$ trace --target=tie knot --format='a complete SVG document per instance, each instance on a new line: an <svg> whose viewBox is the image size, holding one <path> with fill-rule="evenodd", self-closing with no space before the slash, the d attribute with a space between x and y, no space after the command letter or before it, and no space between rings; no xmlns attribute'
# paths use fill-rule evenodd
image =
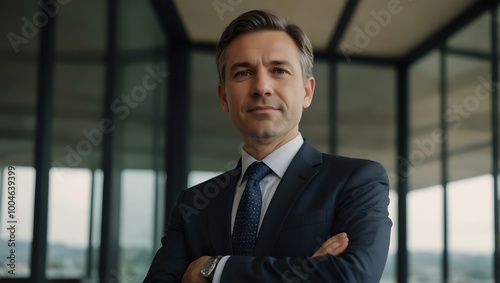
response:
<svg viewBox="0 0 500 283"><path fill-rule="evenodd" d="M256 181L259 182L267 175L273 171L263 162L253 162L249 167L246 172L246 174L248 178Z"/></svg>

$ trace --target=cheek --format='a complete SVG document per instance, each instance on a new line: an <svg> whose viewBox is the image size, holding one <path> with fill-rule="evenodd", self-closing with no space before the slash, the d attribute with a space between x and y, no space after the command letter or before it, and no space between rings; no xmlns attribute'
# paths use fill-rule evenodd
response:
<svg viewBox="0 0 500 283"><path fill-rule="evenodd" d="M242 109L241 103L242 105L241 99L235 98L237 97L228 96L227 100L227 104L228 110L232 115L238 115L239 112L241 112L241 107Z"/></svg>
<svg viewBox="0 0 500 283"><path fill-rule="evenodd" d="M305 103L304 96L305 98L305 93L302 91L295 89L289 89L287 93L290 94L285 97L283 97L283 99L285 103L291 112L296 113L302 111L304 107Z"/></svg>
<svg viewBox="0 0 500 283"><path fill-rule="evenodd" d="M245 97L244 92L239 91L234 89L232 89L231 95L228 95L228 101L233 109L240 109L245 103Z"/></svg>

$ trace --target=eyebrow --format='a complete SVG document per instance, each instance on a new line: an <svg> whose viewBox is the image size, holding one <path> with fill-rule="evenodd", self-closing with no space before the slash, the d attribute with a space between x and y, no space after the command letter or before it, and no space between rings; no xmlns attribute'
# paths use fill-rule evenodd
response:
<svg viewBox="0 0 500 283"><path fill-rule="evenodd" d="M252 65L248 62L238 62L234 64L233 64L229 70L229 72L230 74L234 72L234 70L241 67L246 68L252 67L250 66Z"/></svg>
<svg viewBox="0 0 500 283"><path fill-rule="evenodd" d="M285 60L273 60L272 62L271 60L271 65L277 66L281 66L285 65L286 66L293 69L293 67L291 63L289 61Z"/></svg>
<svg viewBox="0 0 500 283"><path fill-rule="evenodd" d="M234 70L241 67L245 68L249 68L252 67L252 64L248 62L244 61L242 62L238 62L233 64L229 70L229 74L230 73L234 72ZM286 66L292 69L293 71L293 66L289 61L285 60L274 60L270 62L270 65L275 66Z"/></svg>

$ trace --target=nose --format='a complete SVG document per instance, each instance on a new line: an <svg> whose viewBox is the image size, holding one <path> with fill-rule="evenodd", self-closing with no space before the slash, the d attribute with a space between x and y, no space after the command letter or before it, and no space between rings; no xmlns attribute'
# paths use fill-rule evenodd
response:
<svg viewBox="0 0 500 283"><path fill-rule="evenodd" d="M272 94L271 80L268 75L264 72L258 72L255 76L254 78L253 91L252 90L253 96L268 96Z"/></svg>

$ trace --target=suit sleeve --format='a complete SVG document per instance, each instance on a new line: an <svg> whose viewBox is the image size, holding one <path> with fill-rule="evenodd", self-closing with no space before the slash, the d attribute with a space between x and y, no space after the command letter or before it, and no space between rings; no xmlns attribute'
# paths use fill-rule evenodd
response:
<svg viewBox="0 0 500 283"><path fill-rule="evenodd" d="M190 262L189 262L185 246L184 227L184 221L180 207L184 195L186 191L180 194L177 204L172 212L170 221L163 238L162 239L162 247L157 251L144 282L150 282L181 283L182 277Z"/></svg>
<svg viewBox="0 0 500 283"><path fill-rule="evenodd" d="M229 258L223 271L221 283L229 283L264 282L268 283L279 282L324 282L375 283L380 281L386 263L392 223L388 216L389 192L387 175L383 167L379 163L365 161L345 180L335 204L335 215L331 236L341 232L347 232L349 239L349 245L347 250L339 256L335 257L330 255L319 257L302 256L278 258L272 257L247 257L233 256ZM307 235L307 237L317 237L317 235Z"/></svg>

